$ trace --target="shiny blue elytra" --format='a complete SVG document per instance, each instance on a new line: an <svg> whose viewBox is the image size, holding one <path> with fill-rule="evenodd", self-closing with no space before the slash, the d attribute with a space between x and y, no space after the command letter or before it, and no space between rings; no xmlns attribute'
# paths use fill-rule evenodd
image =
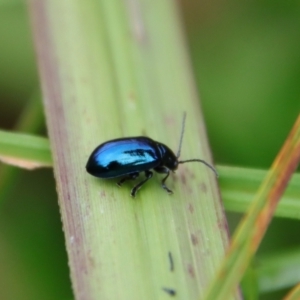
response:
<svg viewBox="0 0 300 300"><path fill-rule="evenodd" d="M185 115L184 113L183 123L178 154L176 156L171 149L164 144L155 141L147 137L141 136L135 137L121 138L108 141L98 146L91 154L86 165L86 169L88 173L96 177L103 178L113 178L122 177L122 179L117 183L120 187L126 180L138 178L140 172L145 172L145 179L135 185L131 191L131 195L134 197L143 184L145 184L153 175L152 169L159 173L166 174L161 183L162 187L170 194L173 192L164 184L169 175L171 170L173 172L178 168L178 164L189 162L200 162L204 164L214 171L217 176L216 170L209 164L203 160L199 159L191 159L183 161L178 160L180 154L185 122Z"/></svg>

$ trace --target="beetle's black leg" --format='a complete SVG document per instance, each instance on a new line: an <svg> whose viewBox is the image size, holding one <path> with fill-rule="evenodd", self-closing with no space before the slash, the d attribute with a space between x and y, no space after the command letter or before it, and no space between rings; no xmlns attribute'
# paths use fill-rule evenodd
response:
<svg viewBox="0 0 300 300"><path fill-rule="evenodd" d="M145 174L146 178L135 186L134 187L131 192L131 196L134 197L135 197L135 196L137 192L141 187L144 184L151 178L152 178L153 174L151 171L145 171Z"/></svg>
<svg viewBox="0 0 300 300"><path fill-rule="evenodd" d="M167 175L163 178L162 182L162 186L169 194L173 194L173 191L168 188L165 184L166 179L168 178L170 173L168 169Z"/></svg>
<svg viewBox="0 0 300 300"><path fill-rule="evenodd" d="M132 173L127 176L123 178L118 182L117 183L118 186L121 187L123 183L127 180L133 180L135 179L139 176L139 172L134 172L136 173Z"/></svg>
<svg viewBox="0 0 300 300"><path fill-rule="evenodd" d="M169 194L173 194L172 190L169 189L165 184L166 179L169 177L170 171L168 168L164 167L157 167L153 169L155 170L155 171L159 173L167 174L162 180L161 184L164 190L165 189Z"/></svg>

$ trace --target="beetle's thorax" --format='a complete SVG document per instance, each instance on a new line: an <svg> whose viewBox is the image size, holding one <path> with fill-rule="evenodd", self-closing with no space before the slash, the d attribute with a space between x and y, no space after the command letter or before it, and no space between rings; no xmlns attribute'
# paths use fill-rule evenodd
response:
<svg viewBox="0 0 300 300"><path fill-rule="evenodd" d="M159 150L161 155L162 165L163 166L167 167L170 170L174 171L177 169L178 165L178 160L176 156L172 150L164 144L157 142L157 146Z"/></svg>

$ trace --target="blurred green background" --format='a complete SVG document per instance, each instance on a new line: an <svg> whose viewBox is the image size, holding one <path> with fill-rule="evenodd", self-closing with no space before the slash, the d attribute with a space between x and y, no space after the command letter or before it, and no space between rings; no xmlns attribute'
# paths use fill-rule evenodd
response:
<svg viewBox="0 0 300 300"><path fill-rule="evenodd" d="M237 166L268 168L279 150L300 111L300 1L252 1L245 3L237 1L182 1L180 8L191 58L191 63L200 95L212 151L216 163ZM73 299L68 272L67 261L52 170L25 171L0 164L0 299ZM43 118L38 118L31 124L27 122L20 124L19 120L28 104L39 106L39 82L34 48L26 6L23 1L8 1L1 0L0 8L0 129L13 129L47 135ZM299 221L276 219L272 223L258 253L258 261L263 264L264 258L274 253L280 256L280 252L300 248ZM260 286L261 294L259 299L280 299L288 289L270 291ZM236 214L227 213L232 232L240 216Z"/></svg>

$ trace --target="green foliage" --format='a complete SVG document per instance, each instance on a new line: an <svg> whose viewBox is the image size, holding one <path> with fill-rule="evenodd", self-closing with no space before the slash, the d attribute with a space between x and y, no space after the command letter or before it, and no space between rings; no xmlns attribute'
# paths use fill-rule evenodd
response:
<svg viewBox="0 0 300 300"><path fill-rule="evenodd" d="M233 1L229 3L213 2L211 6L199 1L198 7L188 7L189 3L185 1L183 9L184 19L188 21L187 30L192 57L192 64L201 95L207 129L213 153L220 175L220 185L225 207L228 211L245 212L252 196L264 176L265 172L278 151L299 112L299 62L300 43L298 35L300 29L299 6L289 2L279 5L269 1L244 4ZM0 299L71 299L71 285L69 281L66 256L52 171L48 170L29 172L6 166L0 163L0 266ZM29 122L20 122L20 114L26 110L26 105L38 86L36 62L27 12L24 3L20 1L2 1L0 8L1 61L0 96L0 120L1 132L14 130L31 133L28 142L36 134L43 135L42 113L37 102L28 111L37 109L38 113L28 117ZM276 212L277 216L286 217L292 220L276 218L270 227L257 259L253 263L244 281L245 296L250 295L248 299L255 299L256 289L251 290L252 283L258 283L259 299L279 299L276 291L293 285L300 280L299 268L299 174L295 174L285 195ZM120 109L120 115L127 115L127 125L115 124L121 135L135 134L148 123L142 117L137 128L135 117L131 117L131 112ZM120 57L120 82L139 83L144 75L142 69L136 78L126 78L129 61ZM153 121L147 128L147 135L165 138L169 132L162 127L156 128L151 125L157 120L152 115ZM106 19L104 23L112 25L112 31L109 37L117 48L120 41L114 30L115 19ZM17 135L9 134L10 151L15 148L12 144L24 147ZM181 82L170 82L167 88L173 93L170 97L176 96L176 88ZM154 96L142 85L140 92L151 102ZM48 143L46 139L33 139L33 145L43 145L42 150ZM164 51L165 39L157 43L157 55ZM170 68L168 72L160 74L160 80L179 70ZM36 156L30 144L25 158ZM187 157L190 140L183 148L183 155ZM127 96L125 90L121 88L116 98ZM115 190L114 183L104 183L105 188ZM128 195L129 187L115 191ZM184 106L179 108L175 119L180 118ZM158 182L154 181L148 189L157 189ZM176 148L177 130L171 143ZM48 149L42 156L51 159ZM155 30L161 30L160 22L156 22ZM96 32L101 31L102 26L94 26ZM99 84L100 78L94 77L95 85ZM251 169L241 168L237 169L232 166L246 166ZM142 57L134 56L133 60L140 61ZM106 118L114 123L108 112ZM149 59L147 69L153 67ZM136 95L129 94L133 102ZM169 211L165 208L164 212L167 217ZM180 190L175 181L176 191ZM4 145L4 139L0 140L0 144ZM229 214L232 224L233 215ZM129 50L121 48L123 53ZM272 290L271 298L267 296ZM18 122L24 125L17 126Z"/></svg>

